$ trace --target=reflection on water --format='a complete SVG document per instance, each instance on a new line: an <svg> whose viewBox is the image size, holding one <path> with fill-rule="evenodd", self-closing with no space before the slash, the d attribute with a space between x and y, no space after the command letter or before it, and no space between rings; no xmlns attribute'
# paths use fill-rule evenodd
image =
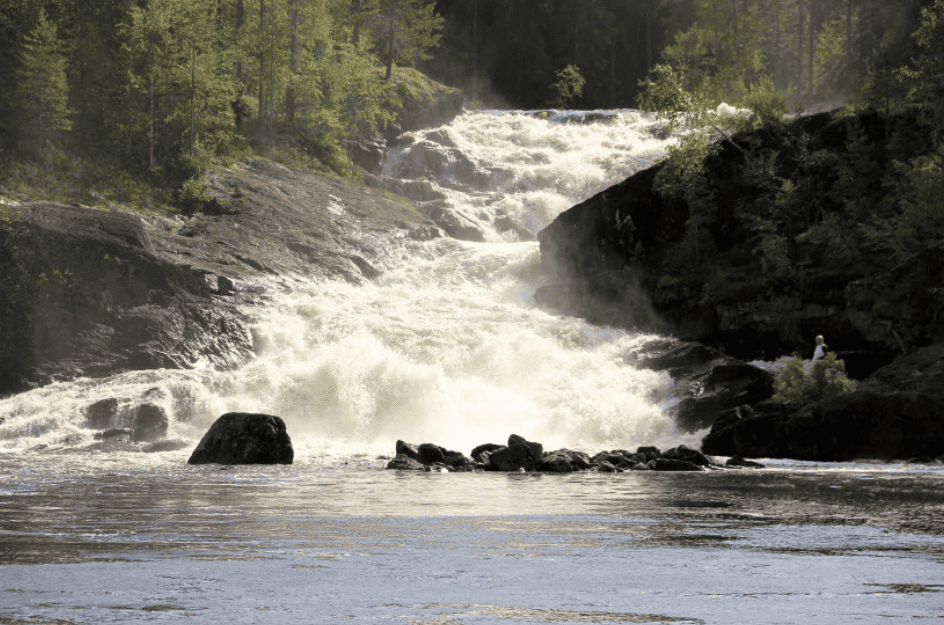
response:
<svg viewBox="0 0 944 625"><path fill-rule="evenodd" d="M343 458L329 465L189 467L174 453L143 468L130 457L100 458L103 468L77 457L6 456L0 464L0 623L89 623L175 620L187 615L203 622L409 623L414 624L687 622L691 623L837 623L845 618L867 622L881 612L886 623L909 617L943 617L944 541L944 470L896 465L836 470L797 463L766 471L547 475L401 473L381 470L383 459Z"/></svg>
<svg viewBox="0 0 944 625"><path fill-rule="evenodd" d="M458 518L493 529L533 525L540 517L611 517L604 535L645 545L719 547L744 539L740 532L776 526L845 526L847 533L860 526L940 537L944 534L944 476L941 472L821 471L782 470L700 473L552 474L452 474L391 472L379 470L383 460L326 469L301 466L199 467L171 464L158 469L92 472L83 475L61 470L35 473L19 466L19 484L0 495L1 562L84 561L103 553L232 551L248 554L298 548L297 541L323 549L341 539L346 544L369 539L377 524L403 528L402 518ZM772 550L809 549L810 545L762 544L757 547ZM569 536L576 525L555 523L552 532ZM581 529L580 541L591 540Z"/></svg>

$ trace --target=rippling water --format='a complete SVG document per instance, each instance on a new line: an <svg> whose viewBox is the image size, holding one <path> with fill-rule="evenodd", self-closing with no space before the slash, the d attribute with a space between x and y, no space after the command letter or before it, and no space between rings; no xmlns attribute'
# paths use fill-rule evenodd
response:
<svg viewBox="0 0 944 625"><path fill-rule="evenodd" d="M500 213L536 231L562 210L656 159L668 143L653 133L654 120L633 112L616 112L586 124L532 114L469 113L444 128L418 134L421 142L435 134L490 176L489 191L471 190L452 180L437 181L453 210L485 229L489 243L431 242L388 245L381 278L360 287L334 282L270 285L250 311L257 359L239 371L152 371L51 385L0 402L0 623L200 622L477 624L482 623L883 623L944 617L943 469L939 466L770 462L768 470L685 474L402 474L382 470L398 439L437 443L467 453L480 442L504 442L512 432L554 447L594 450L698 442L678 432L671 417L672 383L664 374L632 369L624 355L653 337L589 324L536 307L531 294L542 282L538 246L488 229ZM282 467L187 466L191 448L215 418L232 409L282 415L296 448L296 464ZM148 400L166 409L179 450L146 454L141 446L97 441L85 418L89 404L114 397L124 409ZM412 156L406 151L394 153L388 171Z"/></svg>
<svg viewBox="0 0 944 625"><path fill-rule="evenodd" d="M280 467L187 467L184 451L146 457L141 453L4 458L0 507L0 623L166 622L195 617L200 622L307 623L579 623L583 622L788 623L901 622L944 617L944 473L939 466L775 464L764 471L547 475L535 474L414 474L383 471L383 459L358 455Z"/></svg>

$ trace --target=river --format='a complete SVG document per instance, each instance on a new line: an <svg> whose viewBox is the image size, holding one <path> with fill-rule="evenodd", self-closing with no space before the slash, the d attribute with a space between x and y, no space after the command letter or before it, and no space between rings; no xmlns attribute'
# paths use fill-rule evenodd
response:
<svg viewBox="0 0 944 625"><path fill-rule="evenodd" d="M385 173L418 178L415 161L442 147L443 179L428 178L460 220L483 231L485 242L392 240L376 263L384 273L368 285L298 280L266 286L252 309L255 360L237 371L154 371L59 383L0 401L0 623L202 622L279 623L781 623L895 622L944 617L944 468L934 465L765 461L768 469L687 474L405 474L383 470L397 439L435 443L467 453L479 443L504 442L512 432L545 445L588 450L697 444L700 435L679 433L672 419L672 382L663 374L633 369L626 355L655 337L597 326L538 307L531 296L543 280L537 244L492 227L503 216L534 233L563 210L658 159L669 143L654 118L632 111L557 114L486 111L465 113L447 127L416 133L416 145L391 152ZM215 417L232 410L268 412L284 417L295 448L295 464L283 467L187 466L190 450ZM110 397L126 408L146 400L162 406L171 418L169 437L183 448L156 453L96 440L84 417L89 404ZM475 165L477 185L464 184L449 165L468 161Z"/></svg>

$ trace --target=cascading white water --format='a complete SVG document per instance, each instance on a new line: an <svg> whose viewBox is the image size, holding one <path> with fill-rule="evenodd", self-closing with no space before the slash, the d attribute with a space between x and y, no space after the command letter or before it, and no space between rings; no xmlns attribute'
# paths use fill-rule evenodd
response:
<svg viewBox="0 0 944 625"><path fill-rule="evenodd" d="M296 463L359 453L392 453L395 440L437 443L466 453L478 443L505 441L512 432L543 443L547 449L563 446L593 450L648 444L671 445L683 441L664 409L672 382L663 374L635 370L624 362L624 354L648 338L538 309L531 296L541 280L539 251L535 242L514 242L491 227L497 216L507 215L534 233L575 203L639 170L663 154L668 141L657 138L655 120L633 111L595 113L593 120L575 119L576 114L466 113L446 127L416 134L420 143L433 133L447 149L445 160L457 158L474 165L477 184L468 186L454 177L430 182L446 194L451 208L485 232L488 243L465 243L446 238L424 243L388 244L381 278L360 287L340 282L302 282L290 290L271 287L265 305L253 310L256 359L238 371L152 371L58 384L0 401L0 451L79 448L92 442L83 411L92 402L113 396L130 405L145 398L162 405L172 418L170 437L196 441L214 419L226 411L260 411L284 417L296 448ZM392 153L386 172L395 173L411 155L403 149Z"/></svg>

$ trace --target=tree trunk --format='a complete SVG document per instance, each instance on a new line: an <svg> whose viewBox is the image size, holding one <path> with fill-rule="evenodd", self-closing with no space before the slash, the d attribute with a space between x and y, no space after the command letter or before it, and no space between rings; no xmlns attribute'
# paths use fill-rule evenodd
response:
<svg viewBox="0 0 944 625"><path fill-rule="evenodd" d="M241 59L239 56L239 50L238 46L240 34L240 31L245 21L245 13L244 0L236 0L235 13L234 44L236 44L237 56L235 63L235 72L237 79L242 80L243 78L243 68Z"/></svg>
<svg viewBox="0 0 944 625"><path fill-rule="evenodd" d="M775 88L780 89L784 87L781 64L781 52L780 48L781 44L781 17L782 1L778 0L773 4L774 13L773 17L774 23L774 38L772 58L773 76Z"/></svg>
<svg viewBox="0 0 944 625"><path fill-rule="evenodd" d="M149 127L148 131L149 147L149 170L153 171L155 168L155 150L154 146L155 142L154 134L155 106L155 92L154 61L153 47L150 52L151 59L150 78L149 103Z"/></svg>
<svg viewBox="0 0 944 625"><path fill-rule="evenodd" d="M809 27L808 38L809 44L808 63L809 95L812 97L815 91L815 68L816 46L816 41L815 12L817 3L810 1L809 12Z"/></svg>
<svg viewBox="0 0 944 625"><path fill-rule="evenodd" d="M858 73L853 61L853 0L847 0L846 7L846 37L844 54L845 56L844 63L850 87L853 87L858 84Z"/></svg>
<svg viewBox="0 0 944 625"><path fill-rule="evenodd" d="M390 28L388 36L387 47L387 51L385 80L389 81L392 76L392 68L394 59L395 47L395 33L393 28Z"/></svg>
<svg viewBox="0 0 944 625"><path fill-rule="evenodd" d="M352 0L352 14L354 18L352 38L352 43L356 51L358 49L360 36L360 14L362 10L362 0Z"/></svg>
<svg viewBox="0 0 944 625"><path fill-rule="evenodd" d="M797 49L796 66L797 72L796 77L798 94L802 96L805 84L804 75L803 53L805 48L804 25L805 17L803 0L797 0Z"/></svg>
<svg viewBox="0 0 944 625"><path fill-rule="evenodd" d="M258 117L261 121L265 116L266 106L265 79L265 54L260 46L259 59L259 73L258 96ZM260 35L262 35L263 29L265 22L265 0L260 0Z"/></svg>
<svg viewBox="0 0 944 625"><path fill-rule="evenodd" d="M191 47L191 73L190 96L190 125L189 148L189 157L192 161L194 157L195 135L196 134L195 123L196 116L195 105L196 96L195 89L195 76L196 54L195 50Z"/></svg>
<svg viewBox="0 0 944 625"><path fill-rule="evenodd" d="M294 80L297 68L298 55L297 50L297 41L298 11L295 6L299 0L289 0L290 34L290 54L289 63L290 75L288 84L286 88L285 101L285 115L287 124L290 126L294 125L296 103L295 102L295 93Z"/></svg>

